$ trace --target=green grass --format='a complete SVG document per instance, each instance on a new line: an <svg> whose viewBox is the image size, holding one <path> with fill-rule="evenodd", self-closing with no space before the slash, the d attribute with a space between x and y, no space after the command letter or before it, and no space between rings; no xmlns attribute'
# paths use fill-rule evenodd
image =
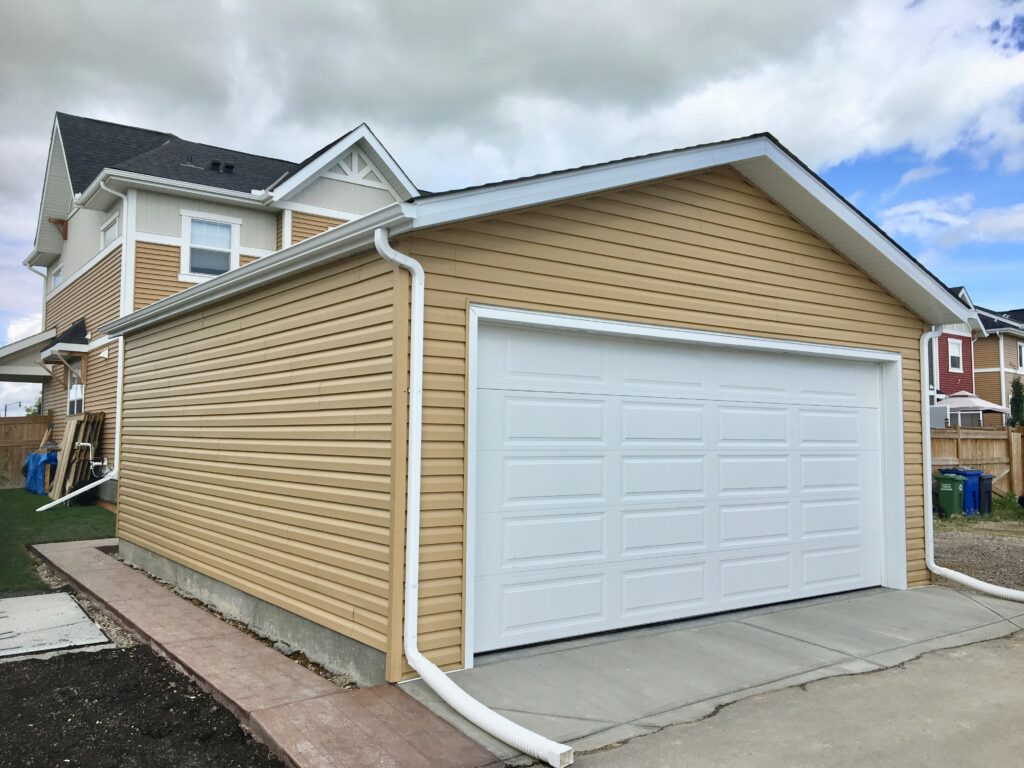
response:
<svg viewBox="0 0 1024 768"><path fill-rule="evenodd" d="M980 523L1000 523L1010 525L1019 524L1024 535L1024 510L1013 497L1001 497L993 494L993 510L991 514L970 516L958 515L947 518L935 517L936 530L968 530Z"/></svg>
<svg viewBox="0 0 1024 768"><path fill-rule="evenodd" d="M43 590L47 588L39 579L27 548L31 544L112 537L115 532L115 514L96 506L70 507L59 506L43 513L34 510L50 499L20 489L12 490L0 490L0 595Z"/></svg>

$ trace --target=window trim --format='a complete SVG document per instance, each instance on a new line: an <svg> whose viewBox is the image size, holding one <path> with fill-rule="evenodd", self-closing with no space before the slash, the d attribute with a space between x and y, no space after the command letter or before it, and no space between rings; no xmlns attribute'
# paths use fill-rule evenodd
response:
<svg viewBox="0 0 1024 768"><path fill-rule="evenodd" d="M180 213L182 221L179 272L178 279L183 282L202 283L219 276L192 272L190 259L191 241L191 226L193 221L197 220L220 224L227 224L231 227L228 272L238 269L240 265L240 239L241 219L220 214L181 209Z"/></svg>
<svg viewBox="0 0 1024 768"><path fill-rule="evenodd" d="M1024 370L1024 341L1018 341L1017 344L1018 362L1017 366L1018 370Z"/></svg>
<svg viewBox="0 0 1024 768"><path fill-rule="evenodd" d="M947 344L947 364L948 370L952 373L964 373L963 339L955 338L949 338ZM954 356L953 347L955 343L958 347L958 352L956 356L959 361L959 365L954 368L953 361Z"/></svg>
<svg viewBox="0 0 1024 768"><path fill-rule="evenodd" d="M75 356L70 359L70 362L78 362L78 371L75 371L70 364L65 366L65 412L67 416L78 415L84 413L86 375L85 360L83 356ZM72 386L80 387L79 397L72 399ZM72 410L72 402L79 403L79 410ZM73 384L72 381L73 376L78 379L77 383Z"/></svg>
<svg viewBox="0 0 1024 768"><path fill-rule="evenodd" d="M101 252L114 243L120 236L119 215L119 211L116 211L104 221L100 228L99 239L100 241L99 246ZM104 233L109 229L111 225L115 226L115 233L113 238L108 242L104 242Z"/></svg>
<svg viewBox="0 0 1024 768"><path fill-rule="evenodd" d="M49 291L52 291L59 287L63 284L63 266L62 262L58 262L55 268L50 272L49 279L50 282Z"/></svg>

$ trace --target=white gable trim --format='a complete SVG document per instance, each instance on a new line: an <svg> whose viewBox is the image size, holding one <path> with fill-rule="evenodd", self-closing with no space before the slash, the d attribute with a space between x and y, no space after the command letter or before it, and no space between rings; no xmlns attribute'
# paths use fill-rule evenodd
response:
<svg viewBox="0 0 1024 768"><path fill-rule="evenodd" d="M384 181L399 200L407 200L418 195L418 190L367 126L363 124L344 136L337 142L293 176L287 179L273 190L273 201L277 201L285 199L298 191L337 164L349 149L357 146L375 168L376 172Z"/></svg>
<svg viewBox="0 0 1024 768"><path fill-rule="evenodd" d="M888 290L929 325L977 322L977 312L968 308L834 191L765 135L748 138L466 190L390 205L263 259L258 270L245 270L220 276L199 287L162 300L107 327L112 335L131 332L288 275L370 247L373 227L384 227L392 237L407 232L565 199L729 164Z"/></svg>

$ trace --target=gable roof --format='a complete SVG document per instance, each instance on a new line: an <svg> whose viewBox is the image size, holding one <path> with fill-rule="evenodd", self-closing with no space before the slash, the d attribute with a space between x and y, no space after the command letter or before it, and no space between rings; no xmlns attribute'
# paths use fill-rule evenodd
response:
<svg viewBox="0 0 1024 768"><path fill-rule="evenodd" d="M110 324L105 330L113 334L128 333L330 261L373 248L374 229L383 227L391 237L412 231L564 200L729 164L923 319L930 324L970 323L976 312L883 231L766 132L747 137L434 194L425 194L407 203L397 203L333 229L195 287L162 300Z"/></svg>
<svg viewBox="0 0 1024 768"><path fill-rule="evenodd" d="M292 168L289 174L267 188L273 191L274 200L281 200L296 192L344 155L350 148L358 146L378 169L388 185L400 200L407 200L420 196L420 192L404 172L397 162L366 124L363 123L314 153Z"/></svg>
<svg viewBox="0 0 1024 768"><path fill-rule="evenodd" d="M120 170L247 193L254 189L264 189L295 168L295 163L184 140L172 134L57 112L57 120L73 190L76 195L84 191L105 168ZM211 168L213 161L221 161L221 171ZM223 173L224 163L232 166L231 173Z"/></svg>

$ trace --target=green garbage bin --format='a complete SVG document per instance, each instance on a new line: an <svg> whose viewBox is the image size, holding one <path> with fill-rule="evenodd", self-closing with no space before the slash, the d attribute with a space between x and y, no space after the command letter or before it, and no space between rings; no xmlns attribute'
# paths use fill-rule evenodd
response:
<svg viewBox="0 0 1024 768"><path fill-rule="evenodd" d="M961 475L941 474L935 478L937 489L940 516L963 515L963 504L964 486L967 478Z"/></svg>

